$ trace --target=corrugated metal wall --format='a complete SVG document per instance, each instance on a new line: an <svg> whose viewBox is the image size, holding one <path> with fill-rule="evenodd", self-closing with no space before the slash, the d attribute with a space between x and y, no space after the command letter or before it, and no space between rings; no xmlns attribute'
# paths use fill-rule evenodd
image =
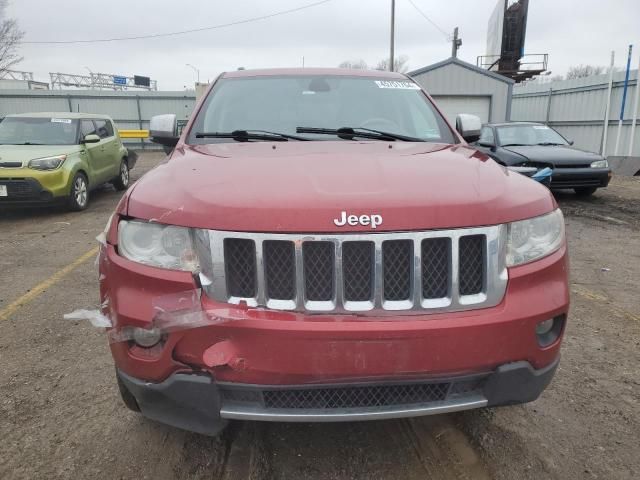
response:
<svg viewBox="0 0 640 480"><path fill-rule="evenodd" d="M590 151L601 152L603 131L609 75L599 75L580 79L554 82L541 84L533 83L518 85L514 88L512 104L512 120L547 122L567 138L574 140L576 146ZM614 151L623 91L625 71L614 73L606 156L614 155ZM618 155L627 155L631 129L632 110L636 92L638 71L631 71L621 134ZM637 125L634 137L632 156L640 156L640 125Z"/></svg>
<svg viewBox="0 0 640 480"><path fill-rule="evenodd" d="M188 92L115 92L82 90L48 91L0 90L0 117L14 113L43 112L66 112L75 111L109 115L114 121L118 129L148 129L150 118L154 115L166 113L175 113L179 121L187 121L195 105L195 94ZM148 148L156 146L147 141L133 140L128 143L129 146Z"/></svg>
<svg viewBox="0 0 640 480"><path fill-rule="evenodd" d="M412 78L418 83L431 95L435 97L438 104L438 97L446 102L446 96L475 97L490 97L490 122L502 122L508 120L509 96L509 84L478 72L469 69L454 63L450 63L423 73L412 74ZM456 112L460 113L472 113L470 112Z"/></svg>

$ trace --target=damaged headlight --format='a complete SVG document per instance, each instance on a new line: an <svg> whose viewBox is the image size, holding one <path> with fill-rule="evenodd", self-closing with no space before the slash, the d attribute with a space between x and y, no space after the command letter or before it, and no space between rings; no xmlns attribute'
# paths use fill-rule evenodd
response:
<svg viewBox="0 0 640 480"><path fill-rule="evenodd" d="M124 221L119 222L118 235L118 248L121 255L133 261L162 268L195 272L199 270L199 264L197 255L193 248L192 233L189 228L136 221Z"/></svg>
<svg viewBox="0 0 640 480"><path fill-rule="evenodd" d="M507 257L507 266L514 266L530 262L545 257L560 248L565 236L565 228L563 216L559 208L550 213L530 219L515 222L508 224Z"/></svg>

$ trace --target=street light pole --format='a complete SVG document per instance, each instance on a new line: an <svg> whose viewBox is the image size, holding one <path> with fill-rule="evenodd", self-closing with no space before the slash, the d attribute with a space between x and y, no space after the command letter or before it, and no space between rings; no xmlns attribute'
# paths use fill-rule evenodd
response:
<svg viewBox="0 0 640 480"><path fill-rule="evenodd" d="M192 65L187 63L186 66L187 66L193 69L197 76L197 83L200 83L200 73L199 69Z"/></svg>
<svg viewBox="0 0 640 480"><path fill-rule="evenodd" d="M394 72L394 57L395 23L395 0L391 0L391 15L390 38L390 46L389 67L389 71Z"/></svg>

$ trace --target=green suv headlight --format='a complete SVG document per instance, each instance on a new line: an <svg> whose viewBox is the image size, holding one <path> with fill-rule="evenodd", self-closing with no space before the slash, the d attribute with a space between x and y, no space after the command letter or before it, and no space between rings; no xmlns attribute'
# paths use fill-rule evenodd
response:
<svg viewBox="0 0 640 480"><path fill-rule="evenodd" d="M67 158L67 155L60 155L56 156L44 157L41 158L33 159L28 162L28 167L32 169L41 170L53 170L59 168Z"/></svg>
<svg viewBox="0 0 640 480"><path fill-rule="evenodd" d="M565 226L563 216L559 208L550 213L537 217L508 224L507 255L506 261L508 266L514 266L519 265L543 258L559 249L565 239Z"/></svg>
<svg viewBox="0 0 640 480"><path fill-rule="evenodd" d="M604 160L600 160L592 162L590 166L592 167L590 168L607 168L609 167L608 162L605 158Z"/></svg>
<svg viewBox="0 0 640 480"><path fill-rule="evenodd" d="M119 222L118 235L118 252L124 257L136 262L162 268L195 272L199 270L199 262L193 247L192 232L189 228L136 221L128 221L124 220Z"/></svg>

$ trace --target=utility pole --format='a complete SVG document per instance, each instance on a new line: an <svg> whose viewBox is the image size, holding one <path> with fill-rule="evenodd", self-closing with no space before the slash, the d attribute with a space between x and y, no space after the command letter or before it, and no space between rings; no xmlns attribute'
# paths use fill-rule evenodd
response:
<svg viewBox="0 0 640 480"><path fill-rule="evenodd" d="M395 19L395 0L391 0L391 16L390 39L390 48L389 67L389 71L394 72L394 55Z"/></svg>
<svg viewBox="0 0 640 480"><path fill-rule="evenodd" d="M452 51L451 56L454 58L458 57L457 56L457 52L460 47L462 44L462 40L458 38L458 27L455 27L452 40Z"/></svg>

